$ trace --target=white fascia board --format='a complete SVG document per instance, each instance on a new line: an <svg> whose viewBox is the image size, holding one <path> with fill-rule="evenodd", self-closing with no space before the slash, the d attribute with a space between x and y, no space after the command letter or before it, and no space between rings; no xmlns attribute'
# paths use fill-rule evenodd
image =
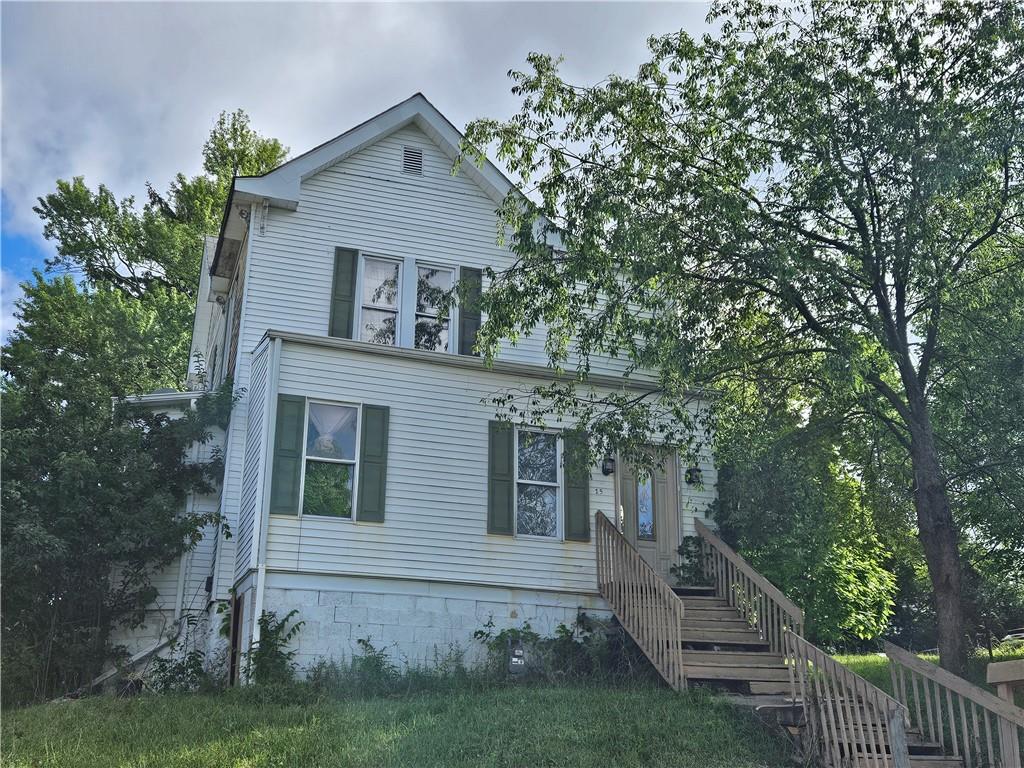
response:
<svg viewBox="0 0 1024 768"><path fill-rule="evenodd" d="M135 404L149 406L171 406L186 407L194 400L202 396L205 392L187 391L185 392L172 392L166 393L158 392L127 396L124 401ZM118 398L111 398L114 403L118 403Z"/></svg>

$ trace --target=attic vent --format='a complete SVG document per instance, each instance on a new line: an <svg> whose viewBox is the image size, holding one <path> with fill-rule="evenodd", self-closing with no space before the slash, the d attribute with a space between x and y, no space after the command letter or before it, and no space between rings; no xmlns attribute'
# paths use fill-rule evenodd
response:
<svg viewBox="0 0 1024 768"><path fill-rule="evenodd" d="M403 173L415 175L422 175L423 171L423 154L421 149L413 148L407 146L403 148L403 162L402 169Z"/></svg>

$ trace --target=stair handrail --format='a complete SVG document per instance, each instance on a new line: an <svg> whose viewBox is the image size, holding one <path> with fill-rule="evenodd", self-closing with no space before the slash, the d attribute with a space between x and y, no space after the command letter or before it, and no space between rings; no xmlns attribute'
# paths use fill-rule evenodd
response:
<svg viewBox="0 0 1024 768"><path fill-rule="evenodd" d="M946 756L962 759L966 768L1019 768L1021 764L1021 740L1024 735L1024 710L970 682L888 641L883 641L883 649L888 659L893 692L910 713L910 723L933 741L941 743ZM997 727L993 730L992 719Z"/></svg>
<svg viewBox="0 0 1024 768"><path fill-rule="evenodd" d="M646 561L605 514L598 512L595 516L595 534L598 589L622 625L669 685L676 691L687 688L682 656L684 607L682 602L669 585Z"/></svg>
<svg viewBox="0 0 1024 768"><path fill-rule="evenodd" d="M704 575L713 581L717 596L726 600L755 628L773 651L780 654L785 650L784 636L787 629L793 630L799 635L803 635L804 617L802 610L728 545L723 541L700 520L694 520L695 528L703 543L702 549Z"/></svg>
<svg viewBox="0 0 1024 768"><path fill-rule="evenodd" d="M833 768L910 768L910 756L906 732L908 712L904 704L852 671L792 630L787 630L784 635L786 662L790 669L791 695L804 709L808 731L805 743L821 751L825 764Z"/></svg>

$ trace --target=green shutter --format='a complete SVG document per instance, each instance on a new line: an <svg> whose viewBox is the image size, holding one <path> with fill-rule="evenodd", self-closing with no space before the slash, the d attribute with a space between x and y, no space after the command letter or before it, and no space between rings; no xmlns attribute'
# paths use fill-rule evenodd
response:
<svg viewBox="0 0 1024 768"><path fill-rule="evenodd" d="M480 299L482 291L482 273L480 269L460 267L460 282L463 286L462 293L462 303L459 309L459 332L458 337L459 355L472 355L476 354L473 350L481 323Z"/></svg>
<svg viewBox="0 0 1024 768"><path fill-rule="evenodd" d="M270 514L297 515L299 510L299 496L301 483L305 410L305 397L279 394L274 435L274 450L271 480Z"/></svg>
<svg viewBox="0 0 1024 768"><path fill-rule="evenodd" d="M355 300L357 251L340 247L335 249L334 270L330 312L329 335L333 337L346 338L353 338L353 331Z"/></svg>
<svg viewBox="0 0 1024 768"><path fill-rule="evenodd" d="M488 497L487 530L490 534L512 535L514 531L514 506L513 502L515 489L514 444L514 429L502 422L490 421L489 426L488 473Z"/></svg>
<svg viewBox="0 0 1024 768"><path fill-rule="evenodd" d="M565 487L564 491L565 539L577 541L590 541L589 488L590 466L586 433L578 431L564 432L564 467Z"/></svg>
<svg viewBox="0 0 1024 768"><path fill-rule="evenodd" d="M357 520L367 522L384 522L385 512L388 441L389 408L385 406L364 405L362 409L362 420L359 466Z"/></svg>

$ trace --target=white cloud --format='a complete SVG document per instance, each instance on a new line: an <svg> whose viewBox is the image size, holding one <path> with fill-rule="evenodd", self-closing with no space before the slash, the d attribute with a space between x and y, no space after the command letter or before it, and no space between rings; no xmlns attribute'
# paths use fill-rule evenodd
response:
<svg viewBox="0 0 1024 768"><path fill-rule="evenodd" d="M15 302L23 296L23 292L15 276L6 269L0 269L0 339L6 340L8 333L15 327L16 321L14 317L15 307Z"/></svg>
<svg viewBox="0 0 1024 768"><path fill-rule="evenodd" d="M506 116L516 107L505 72L522 66L529 50L566 55L565 73L578 82L598 81L611 72L632 72L643 59L647 35L682 28L702 30L706 7L700 4L528 3L431 4L107 3L2 3L3 124L2 179L6 203L4 225L12 233L39 237L39 221L31 209L36 198L52 190L55 179L84 175L88 184L107 183L117 195L143 195L146 180L162 188L177 170L195 174L200 168L199 150L216 114L223 109L246 108L260 132L280 138L297 155L420 90L459 127L477 116Z"/></svg>

